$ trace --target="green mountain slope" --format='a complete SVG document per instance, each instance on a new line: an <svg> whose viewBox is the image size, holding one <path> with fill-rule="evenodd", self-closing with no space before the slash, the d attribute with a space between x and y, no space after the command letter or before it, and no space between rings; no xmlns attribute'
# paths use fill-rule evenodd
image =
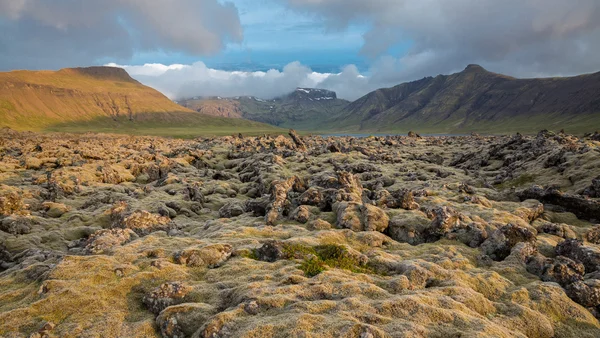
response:
<svg viewBox="0 0 600 338"><path fill-rule="evenodd" d="M600 129L600 73L564 78L526 79L517 79L490 72L477 65L470 65L462 72L446 76L428 77L417 81L401 84L392 88L380 89L370 93L350 104L336 117L323 124L324 129L334 130L374 132L404 132L415 129L422 132L461 133L474 131L491 133L524 132L535 132L541 129L565 129L570 132L581 132Z"/></svg>
<svg viewBox="0 0 600 338"><path fill-rule="evenodd" d="M88 68L64 69L57 71L17 71L0 73L0 127L8 127L18 130L83 132L92 131L145 134L155 134L169 136L193 136L202 134L259 133L279 131L271 126L250 121L236 120L200 114L175 103L157 91L141 84L129 76L123 69L108 67L90 67Z"/></svg>

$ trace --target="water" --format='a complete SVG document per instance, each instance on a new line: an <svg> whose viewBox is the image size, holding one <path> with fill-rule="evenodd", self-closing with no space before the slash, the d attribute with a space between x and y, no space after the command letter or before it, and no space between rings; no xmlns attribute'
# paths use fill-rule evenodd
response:
<svg viewBox="0 0 600 338"><path fill-rule="evenodd" d="M407 133L397 134L363 134L357 133L359 134L347 133L335 133L331 134L316 134L325 137L349 137L364 138L372 136L379 136L383 137L388 136L407 136ZM468 136L471 134L418 134L424 137L445 137L464 136Z"/></svg>

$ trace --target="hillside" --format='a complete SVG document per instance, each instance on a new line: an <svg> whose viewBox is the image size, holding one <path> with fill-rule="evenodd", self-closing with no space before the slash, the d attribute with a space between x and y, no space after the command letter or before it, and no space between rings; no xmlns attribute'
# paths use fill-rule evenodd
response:
<svg viewBox="0 0 600 338"><path fill-rule="evenodd" d="M16 71L0 73L0 127L8 127L19 130L52 131L99 131L144 133L179 136L209 133L214 134L226 134L234 132L255 132L259 133L275 130L271 126L239 120L233 121L201 114L185 108L173 102L157 91L141 84L129 76L124 69L110 67L92 67L86 68L63 69L58 71Z"/></svg>
<svg viewBox="0 0 600 338"><path fill-rule="evenodd" d="M518 79L490 72L477 65L470 65L462 72L446 76L428 77L417 81L401 84L392 88L380 89L370 93L347 106L338 116L324 125L329 129L341 129L349 131L406 131L414 129L424 132L434 132L451 133L476 131L481 132L534 132L544 128L558 130L563 128L571 132L589 131L600 128L600 73L566 78Z"/></svg>
<svg viewBox="0 0 600 338"><path fill-rule="evenodd" d="M216 116L236 117L269 124L284 128L292 128L300 130L314 130L319 129L321 123L325 120L333 118L346 106L351 102L337 98L336 92L321 89L307 88L297 88L293 93L271 100L264 100L259 98L246 96L231 98L220 98L190 99L179 102L184 106L196 111Z"/></svg>

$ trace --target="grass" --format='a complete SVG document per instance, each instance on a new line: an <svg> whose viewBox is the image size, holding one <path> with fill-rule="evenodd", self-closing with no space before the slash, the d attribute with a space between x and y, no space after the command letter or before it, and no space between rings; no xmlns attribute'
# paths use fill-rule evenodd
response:
<svg viewBox="0 0 600 338"><path fill-rule="evenodd" d="M124 119L116 121L110 118L97 118L91 121L83 121L60 123L49 126L43 131L50 132L84 133L90 132L135 135L146 135L181 138L193 138L201 136L222 136L242 134L247 136L270 135L283 134L287 131L272 126L246 120L207 116L198 114L178 113L168 113L168 117L163 114L156 114L154 118L150 112L139 116L140 120L132 122Z"/></svg>
<svg viewBox="0 0 600 338"><path fill-rule="evenodd" d="M12 85L0 89L0 127L9 127L16 130L27 131L84 133L89 132L161 136L183 138L191 138L199 136L221 136L241 133L247 135L282 134L285 130L266 124L240 119L231 119L201 114L181 106L172 101L157 91L130 78L127 73L119 69L107 67L96 67L87 69L66 69L58 71L17 71L0 73L0 82Z"/></svg>
<svg viewBox="0 0 600 338"><path fill-rule="evenodd" d="M347 248L341 245L335 244L327 244L315 246L309 246L297 243L284 243L283 248L283 252L285 259L301 259L302 261L298 268L304 272L306 276L313 277L330 268L334 268L346 270L358 273L374 273L374 271L362 263L354 256L349 253ZM256 250L244 256L249 258L257 259Z"/></svg>
<svg viewBox="0 0 600 338"><path fill-rule="evenodd" d="M535 182L536 176L537 175L531 174L526 173L524 174L523 174L517 178L503 182L503 183L496 185L497 188L501 189L505 189L513 187L521 187Z"/></svg>

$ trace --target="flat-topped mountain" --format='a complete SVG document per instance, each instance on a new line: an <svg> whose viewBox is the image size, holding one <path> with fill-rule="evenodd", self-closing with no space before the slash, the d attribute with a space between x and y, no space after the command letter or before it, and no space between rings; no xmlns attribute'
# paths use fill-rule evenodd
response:
<svg viewBox="0 0 600 338"><path fill-rule="evenodd" d="M571 132L588 131L600 128L600 73L562 78L518 79L488 71L477 65L469 65L462 72L450 75L440 75L398 85L394 87L376 90L350 104L335 118L327 123L329 129L341 128L346 130L369 131L405 131L413 129L435 132L467 132L471 131L488 132L533 132L544 128L558 130L564 128Z"/></svg>
<svg viewBox="0 0 600 338"><path fill-rule="evenodd" d="M321 122L335 117L350 102L338 98L335 92L323 89L309 88L298 88L291 93L271 100L267 100L251 96L245 96L230 98L215 97L205 98L197 98L179 101L182 105L196 111L216 116L235 117L266 123L280 127L304 130L312 130L319 129Z"/></svg>
<svg viewBox="0 0 600 338"><path fill-rule="evenodd" d="M142 129L149 134L160 133L164 135L164 131L156 128L199 128L217 133L224 128L229 128L228 124L239 127L240 131L263 130L273 130L273 127L242 120L232 122L224 119L201 114L177 104L159 92L136 81L124 69L111 67L80 68L64 69L57 71L16 71L0 73L0 126L21 130L96 131L118 131L123 128L130 128Z"/></svg>

